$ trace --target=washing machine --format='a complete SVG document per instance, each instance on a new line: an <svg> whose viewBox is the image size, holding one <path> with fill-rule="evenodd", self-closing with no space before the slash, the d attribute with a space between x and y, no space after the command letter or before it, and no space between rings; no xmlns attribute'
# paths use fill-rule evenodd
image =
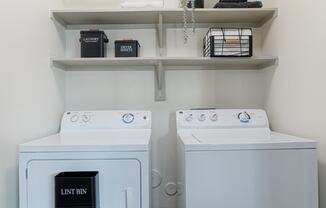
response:
<svg viewBox="0 0 326 208"><path fill-rule="evenodd" d="M74 112L65 112L62 119L60 133L19 145L19 178L20 208L44 208L67 207L64 205L56 205L57 196L55 192L57 184L55 179L60 175L69 176L69 173L97 173L97 190L92 197L98 200L96 205L86 206L80 203L72 207L129 208L150 208L150 149L151 127L151 113L146 111L100 111ZM79 195L86 194L86 189L81 191L67 190L61 190L62 195L67 193ZM70 196L75 202L82 200L81 195L74 199ZM80 186L79 182L73 182L76 186ZM74 180L74 178L68 180Z"/></svg>
<svg viewBox="0 0 326 208"><path fill-rule="evenodd" d="M318 208L317 145L315 141L270 131L267 114L262 110L212 110L181 110L176 113L178 138L178 208L215 208L220 207L229 208Z"/></svg>

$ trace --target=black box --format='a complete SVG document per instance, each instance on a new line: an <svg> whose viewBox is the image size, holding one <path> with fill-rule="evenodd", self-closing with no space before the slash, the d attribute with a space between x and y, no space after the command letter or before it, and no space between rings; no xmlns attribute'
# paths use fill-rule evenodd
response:
<svg viewBox="0 0 326 208"><path fill-rule="evenodd" d="M140 45L137 40L117 40L119 41L115 41L115 57L139 57Z"/></svg>
<svg viewBox="0 0 326 208"><path fill-rule="evenodd" d="M82 59L83 58L96 57L105 57L106 55L106 46L109 41L106 35L103 31L94 30L91 30L87 31L82 31L80 32L81 54Z"/></svg>
<svg viewBox="0 0 326 208"><path fill-rule="evenodd" d="M219 2L215 4L214 8L261 8L263 7L263 3L260 1L255 1L251 2Z"/></svg>
<svg viewBox="0 0 326 208"><path fill-rule="evenodd" d="M227 3L234 3L247 2L247 0L221 0L218 2Z"/></svg>
<svg viewBox="0 0 326 208"><path fill-rule="evenodd" d="M62 172L55 176L55 208L99 208L98 177L98 172Z"/></svg>
<svg viewBox="0 0 326 208"><path fill-rule="evenodd" d="M253 54L253 45L252 28L210 28L203 40L203 53L204 57L251 57Z"/></svg>
<svg viewBox="0 0 326 208"><path fill-rule="evenodd" d="M204 8L204 0L194 0L194 9L195 8ZM193 1L191 0L189 0L187 4L188 9L189 8L192 8L192 3Z"/></svg>

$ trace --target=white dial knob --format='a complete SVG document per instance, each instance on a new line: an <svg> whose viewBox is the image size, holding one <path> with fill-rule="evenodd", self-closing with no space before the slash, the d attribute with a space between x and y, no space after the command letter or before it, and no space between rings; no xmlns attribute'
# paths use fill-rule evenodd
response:
<svg viewBox="0 0 326 208"><path fill-rule="evenodd" d="M246 112L242 112L238 114L238 118L240 121L240 122L244 123L248 123L249 122L251 118L249 114Z"/></svg>
<svg viewBox="0 0 326 208"><path fill-rule="evenodd" d="M193 116L194 115L190 114L186 116L185 119L187 122L191 122L193 120Z"/></svg>
<svg viewBox="0 0 326 208"><path fill-rule="evenodd" d="M127 113L123 115L122 120L124 123L129 124L133 122L135 117L134 116L134 115L130 113Z"/></svg>
<svg viewBox="0 0 326 208"><path fill-rule="evenodd" d="M73 122L77 122L79 120L79 116L75 114L76 115L72 115L70 118L70 121Z"/></svg>
<svg viewBox="0 0 326 208"><path fill-rule="evenodd" d="M215 113L214 113L210 115L210 120L214 122L218 120L218 115Z"/></svg>
<svg viewBox="0 0 326 208"><path fill-rule="evenodd" d="M198 120L202 122L206 120L206 115L203 113L198 116Z"/></svg>
<svg viewBox="0 0 326 208"><path fill-rule="evenodd" d="M82 120L86 123L90 121L90 116L85 114L82 116Z"/></svg>

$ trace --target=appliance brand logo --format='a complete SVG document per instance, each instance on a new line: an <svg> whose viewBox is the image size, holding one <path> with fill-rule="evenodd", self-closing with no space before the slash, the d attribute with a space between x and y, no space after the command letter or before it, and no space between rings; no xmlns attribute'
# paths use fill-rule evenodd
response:
<svg viewBox="0 0 326 208"><path fill-rule="evenodd" d="M121 52L132 52L133 50L132 46L126 45L125 46L121 46L120 49Z"/></svg>
<svg viewBox="0 0 326 208"><path fill-rule="evenodd" d="M99 41L99 38L97 37L86 37L88 38L83 38L83 41L87 43L94 43Z"/></svg>
<svg viewBox="0 0 326 208"><path fill-rule="evenodd" d="M85 188L76 189L78 188L73 188L71 189L61 189L61 194L62 196L71 195L86 195L87 193L87 189Z"/></svg>

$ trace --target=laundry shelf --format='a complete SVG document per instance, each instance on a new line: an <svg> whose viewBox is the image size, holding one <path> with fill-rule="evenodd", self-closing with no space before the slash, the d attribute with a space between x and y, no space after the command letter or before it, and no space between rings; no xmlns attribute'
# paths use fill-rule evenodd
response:
<svg viewBox="0 0 326 208"><path fill-rule="evenodd" d="M51 59L51 64L56 68L60 68L66 71L103 71L122 70L126 71L149 70L154 71L155 89L155 101L165 101L165 70L257 70L278 64L278 57L229 58L182 57L166 57L166 32L168 28L183 27L183 10L179 8L174 9L119 9L115 10L101 9L72 9L50 10L50 17L55 24L61 24L66 29L83 29L91 27L110 29L132 29L155 28L157 33L158 57L120 58L57 58ZM262 8L258 9L242 8L236 9L195 9L195 20L198 27L206 28L214 26L231 27L248 27L259 28L276 18L279 11L275 8ZM189 15L192 9L188 9Z"/></svg>
<svg viewBox="0 0 326 208"><path fill-rule="evenodd" d="M247 58L243 57L235 58L217 58L195 57L139 57L137 58L64 58L52 59L53 65L64 70L68 71L72 71L85 70L85 67L81 68L83 66L158 66L160 63L165 70L234 70L256 70L265 68L271 66L275 65L279 62L277 57L255 57ZM100 70L97 68L87 68L86 71L93 71ZM105 70L117 70L109 67Z"/></svg>
<svg viewBox="0 0 326 208"><path fill-rule="evenodd" d="M253 57L249 58L243 57L221 58L223 57L218 58L200 57L199 58L195 57L186 58L162 58L162 63L165 69L169 70L187 70L191 69L196 70L200 69L219 70L251 70L255 69L257 70L265 68L274 65L278 64L278 57Z"/></svg>
<svg viewBox="0 0 326 208"><path fill-rule="evenodd" d="M50 16L59 22L65 27L73 25L116 24L159 24L161 18L163 24L177 24L183 22L183 11L180 7L175 9L119 9L115 10L95 9L72 9L50 10ZM270 20L276 17L279 11L276 8L239 8L235 9L196 9L195 12L196 23L233 23L246 25L248 27L260 27Z"/></svg>
<svg viewBox="0 0 326 208"><path fill-rule="evenodd" d="M125 67L121 69L126 71L126 65L128 70L132 71L139 70L150 70L154 70L155 90L155 101L164 101L166 97L165 92L165 71L168 70L256 70L265 68L278 64L278 57L258 57L246 58L242 57L236 58L217 58L195 57L139 57L137 58L66 58L52 59L51 61L53 66L68 71L118 71L117 67L111 67L114 66L118 66Z"/></svg>

